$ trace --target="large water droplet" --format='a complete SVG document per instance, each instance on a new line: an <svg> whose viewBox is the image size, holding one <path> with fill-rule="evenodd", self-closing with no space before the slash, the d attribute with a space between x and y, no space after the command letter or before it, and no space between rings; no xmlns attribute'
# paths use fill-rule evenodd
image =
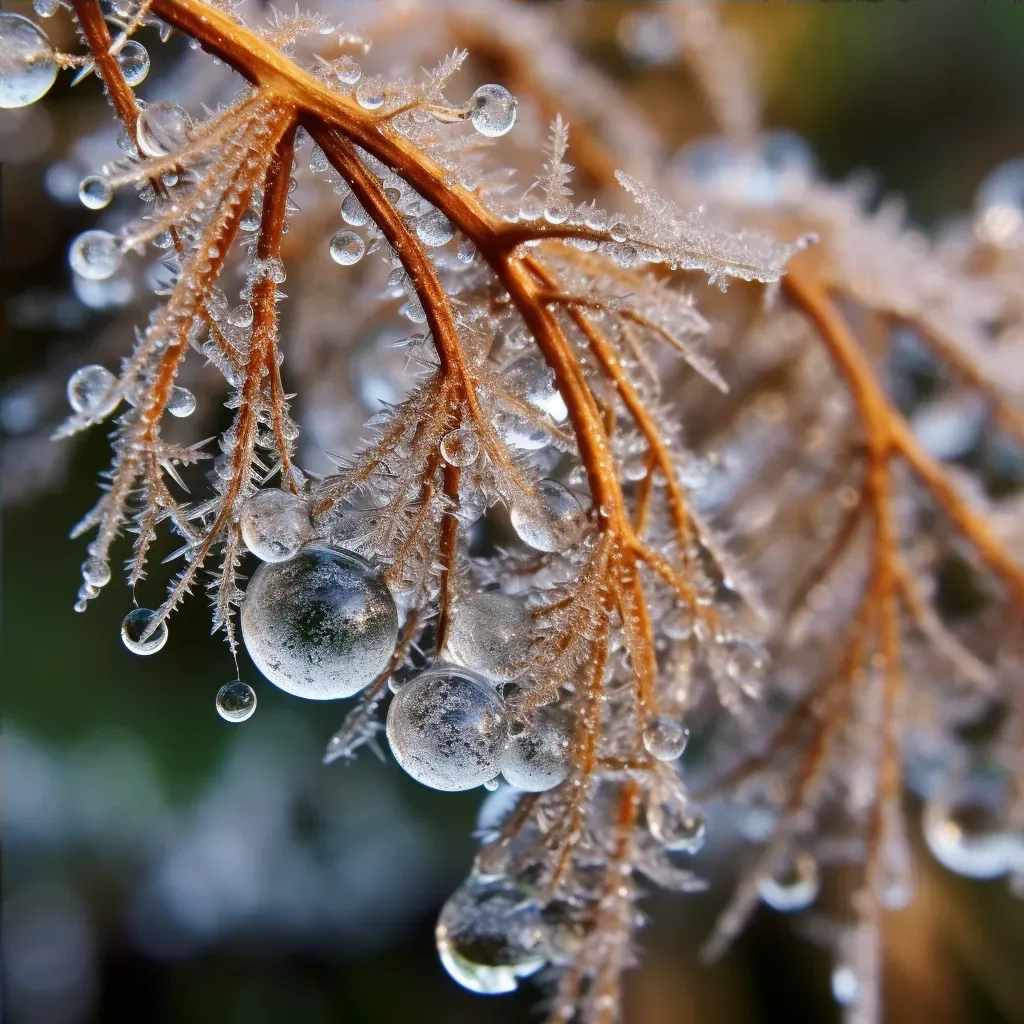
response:
<svg viewBox="0 0 1024 1024"><path fill-rule="evenodd" d="M371 683L387 667L397 640L398 624L396 607L392 596L371 565L353 553L321 544L310 544L289 561L261 564L249 583L241 611L242 635L250 656L267 679L289 694L317 701L350 697Z"/></svg>
<svg viewBox="0 0 1024 1024"><path fill-rule="evenodd" d="M69 264L74 272L89 280L98 281L108 279L121 267L123 256L118 241L111 233L101 230L89 230L79 235L73 242L69 251Z"/></svg>
<svg viewBox="0 0 1024 1024"><path fill-rule="evenodd" d="M56 78L58 68L52 49L44 32L30 19L4 10L0 15L0 108L10 109L26 106L40 99L52 86Z"/></svg>
<svg viewBox="0 0 1024 1024"><path fill-rule="evenodd" d="M120 399L111 394L116 383L116 377L102 365L90 364L79 369L72 374L67 385L67 395L70 406L77 413L87 413L92 416L103 417L110 413L119 403Z"/></svg>
<svg viewBox="0 0 1024 1024"><path fill-rule="evenodd" d="M557 423L563 423L569 414L564 400L555 386L552 371L542 360L532 356L524 356L510 363L501 373L502 386L514 396L521 398ZM507 410L500 428L501 434L506 443L523 450L536 450L550 444L550 435L534 423Z"/></svg>
<svg viewBox="0 0 1024 1024"><path fill-rule="evenodd" d="M472 111L470 117L474 128L481 134L487 137L498 137L508 132L513 126L516 120L517 104L516 98L504 87L494 84L488 84L478 88L471 98Z"/></svg>
<svg viewBox="0 0 1024 1024"><path fill-rule="evenodd" d="M443 436L440 447L442 457L451 465L457 467L471 466L479 458L480 448L479 440L474 430L466 425L457 429L449 431Z"/></svg>
<svg viewBox="0 0 1024 1024"><path fill-rule="evenodd" d="M341 210L342 219L348 224L356 227L366 225L369 220L369 216L354 193L349 192L342 201Z"/></svg>
<svg viewBox="0 0 1024 1024"><path fill-rule="evenodd" d="M763 901L773 909L784 912L791 912L804 909L812 904L817 897L820 886L819 872L817 863L813 856L805 851L798 851L775 876L760 879L758 883L758 891Z"/></svg>
<svg viewBox="0 0 1024 1024"><path fill-rule="evenodd" d="M221 718L228 722L237 723L245 721L251 717L255 711L257 704L257 697L252 687L240 680L234 680L221 687L216 696L216 709Z"/></svg>
<svg viewBox="0 0 1024 1024"><path fill-rule="evenodd" d="M338 78L341 83L349 86L356 84L359 80L362 73L359 65L351 56L345 55L336 63L336 73Z"/></svg>
<svg viewBox="0 0 1024 1024"><path fill-rule="evenodd" d="M665 715L653 717L644 727L642 737L645 749L658 760L669 761L678 759L684 751L689 733L677 719Z"/></svg>
<svg viewBox="0 0 1024 1024"><path fill-rule="evenodd" d="M364 109L371 110L379 109L385 101L385 88L383 79L378 75L360 82L356 90L356 100Z"/></svg>
<svg viewBox="0 0 1024 1024"><path fill-rule="evenodd" d="M100 176L93 175L83 179L79 187L78 195L81 203L88 208L95 210L105 208L110 202L114 192L106 180Z"/></svg>
<svg viewBox="0 0 1024 1024"><path fill-rule="evenodd" d="M471 991L482 994L497 994L515 991L519 979L533 974L547 962L549 955L546 931L539 904L527 892L510 880L470 877L450 898L442 909L435 932L436 944L442 964L454 980Z"/></svg>
<svg viewBox="0 0 1024 1024"><path fill-rule="evenodd" d="M587 527L587 517L574 493L556 480L546 479L539 482L536 489L538 501L529 503L523 502L512 507L510 517L513 528L524 542L535 549L546 552L564 551L576 544L582 539Z"/></svg>
<svg viewBox="0 0 1024 1024"><path fill-rule="evenodd" d="M145 47L133 39L124 43L117 55L117 61L127 84L132 87L136 87L144 81L148 74L150 67L150 57Z"/></svg>
<svg viewBox="0 0 1024 1024"><path fill-rule="evenodd" d="M434 210L419 218L415 223L416 233L420 240L428 247L437 247L447 244L454 237L455 229L446 216L440 210Z"/></svg>
<svg viewBox="0 0 1024 1024"><path fill-rule="evenodd" d="M335 262L341 265L351 265L357 263L363 257L366 248L364 240L354 231L346 230L340 230L333 235L330 241L330 255Z"/></svg>
<svg viewBox="0 0 1024 1024"><path fill-rule="evenodd" d="M532 626L529 612L521 599L497 592L485 592L468 597L458 602L454 610L448 635L446 647L452 661L497 680L508 680L514 678L524 670L532 641Z"/></svg>
<svg viewBox="0 0 1024 1024"><path fill-rule="evenodd" d="M187 143L192 127L192 122L188 113L181 105L168 101L156 101L150 103L141 111L137 123L137 139L140 151L148 156L155 157L165 156L182 148Z"/></svg>
<svg viewBox="0 0 1024 1024"><path fill-rule="evenodd" d="M563 709L546 705L532 714L529 726L513 733L501 757L501 770L507 782L518 789L533 792L542 792L555 787L567 778L571 765L571 743L573 724L572 716Z"/></svg>
<svg viewBox="0 0 1024 1024"><path fill-rule="evenodd" d="M161 650L167 641L169 633L166 621L161 622L149 636L145 636L157 616L157 612L144 608L135 608L123 620L121 628L122 641L130 652L140 655L151 655Z"/></svg>
<svg viewBox="0 0 1024 1024"><path fill-rule="evenodd" d="M172 388L167 404L167 412L178 418L184 418L189 416L195 411L197 403L195 396L189 389L177 385Z"/></svg>
<svg viewBox="0 0 1024 1024"><path fill-rule="evenodd" d="M265 562L282 562L293 558L304 544L312 538L313 528L308 508L302 499L288 491L278 488L269 487L260 491L245 501L239 512L239 523L243 540L250 552Z"/></svg>
<svg viewBox="0 0 1024 1024"><path fill-rule="evenodd" d="M444 791L462 791L482 785L497 774L499 756L508 736L503 703L492 683L470 670L438 665L403 686L392 700L387 719L387 736L394 756L405 771L422 784Z"/></svg>

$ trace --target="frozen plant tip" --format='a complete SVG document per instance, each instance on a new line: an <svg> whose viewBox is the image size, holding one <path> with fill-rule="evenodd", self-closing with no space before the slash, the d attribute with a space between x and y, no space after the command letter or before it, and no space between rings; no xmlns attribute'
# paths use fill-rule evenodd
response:
<svg viewBox="0 0 1024 1024"><path fill-rule="evenodd" d="M595 71L559 80L558 12L494 2L459 10L411 6L382 28L376 66L432 66L416 79L365 71L360 63L382 13L365 10L366 39L315 15L262 14L207 0L70 1L84 53L57 54L31 19L0 14L0 104L23 107L47 92L60 67L100 78L123 129L108 164L84 169L78 198L103 221L74 239L68 257L78 293L109 309L139 287L154 303L116 372L92 363L71 375L64 438L112 418L113 454L100 498L74 532L91 534L77 609L111 582L115 540L130 531L129 584L142 586L159 533L176 534L178 569L157 607L130 610L121 637L134 654L156 654L168 641L168 618L201 582L209 592L213 625L279 689L310 700L356 698L326 757L351 757L384 729L395 759L413 779L439 790L491 789L480 851L468 879L445 905L435 932L441 960L455 981L478 993L506 993L534 974L550 995L550 1021L608 1024L620 1018L622 973L632 965L645 885L691 892L703 884L688 867L719 820L732 820L757 847L704 951L717 956L761 903L788 913L815 904L827 875L854 851L855 897L835 926L834 998L860 1023L881 1020L881 918L911 898L914 872L903 793L925 796L924 838L939 861L968 876L1024 878L1022 561L1021 377L1005 371L1024 359L1024 192L1019 161L982 186L974 219L951 243L932 244L852 186L819 179L807 154L762 130L748 71L714 9L681 4L630 14L622 35L634 57L684 60L722 136L669 162L644 116ZM136 98L151 63L137 33L163 38L177 30L235 73L230 90L211 77L204 107ZM236 678L216 692L217 714L242 723L257 708L254 688ZM510 78L449 100L474 65L469 38ZM946 367L950 407L909 393L914 377ZM954 614L944 581L965 572L978 599L969 614ZM183 443L184 428L212 422L222 398L231 422L215 439ZM947 752L940 779L921 770L922 750ZM949 409L979 408L967 428Z"/></svg>

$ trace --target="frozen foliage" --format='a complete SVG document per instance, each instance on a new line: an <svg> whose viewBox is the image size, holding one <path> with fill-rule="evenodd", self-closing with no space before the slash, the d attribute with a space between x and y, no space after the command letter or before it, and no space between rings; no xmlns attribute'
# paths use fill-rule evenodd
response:
<svg viewBox="0 0 1024 1024"><path fill-rule="evenodd" d="M973 220L934 242L906 225L898 203L873 204L861 185L821 181L804 145L761 128L748 51L710 6L679 4L624 13L618 38L637 65L684 61L721 133L670 158L640 110L561 41L559 6L404 7L387 26L372 67L431 67L414 79L363 68L380 12L367 4L356 32L317 14L260 13L207 0L72 1L84 52L57 55L31 20L0 15L0 99L9 107L38 99L61 67L101 78L123 128L116 154L89 138L67 155L71 198L104 218L73 241L68 256L80 300L113 311L126 338L133 294L154 299L116 373L95 362L71 373L63 438L112 418L112 458L99 499L74 532L90 534L76 609L110 583L119 534L133 534L127 581L142 585L160 532L176 534L178 569L159 608L131 610L121 630L129 650L152 655L168 641L168 617L201 582L232 652L240 636L262 675L287 692L316 701L356 696L324 759L348 759L382 732L408 775L440 791L491 787L476 865L438 920L437 948L449 974L474 992L508 992L545 965L552 1021L609 1024L617 1018L622 972L633 965L644 886L690 891L703 885L685 866L711 828L700 804L713 797L758 849L705 948L719 954L759 905L790 912L812 905L833 868L856 880L848 916L832 922L835 998L858 1023L880 1020L881 914L913 897L912 844L900 797L908 787L924 796L923 837L938 861L967 876L1024 881L1021 670L1022 518L1024 205L1020 161L1000 167L980 190ZM151 66L137 33L163 38L178 29L236 72L233 88L201 71L177 99L142 104L133 93ZM468 33L532 95L516 97L500 82L472 87ZM225 721L245 721L256 707L256 691L238 679L221 687L214 706ZM231 422L215 439L178 440L214 420L222 398ZM966 579L967 607L950 596L950 578Z"/></svg>

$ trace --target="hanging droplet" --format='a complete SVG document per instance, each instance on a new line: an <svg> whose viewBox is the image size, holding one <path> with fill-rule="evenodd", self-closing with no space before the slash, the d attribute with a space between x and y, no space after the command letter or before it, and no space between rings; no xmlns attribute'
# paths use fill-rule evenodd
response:
<svg viewBox="0 0 1024 1024"><path fill-rule="evenodd" d="M356 84L359 80L362 74L359 64L350 56L345 55L336 63L336 72L338 79L342 84L351 86Z"/></svg>
<svg viewBox="0 0 1024 1024"><path fill-rule="evenodd" d="M857 1002L860 987L856 971L850 964L841 963L834 968L831 975L831 988L834 1000L839 1006L852 1006Z"/></svg>
<svg viewBox="0 0 1024 1024"><path fill-rule="evenodd" d="M517 104L516 98L504 87L494 84L479 86L470 99L471 110L470 119L475 129L481 134L487 137L499 137L508 132L513 126L516 120Z"/></svg>
<svg viewBox="0 0 1024 1024"><path fill-rule="evenodd" d="M342 201L341 210L342 219L348 224L356 227L366 225L369 220L369 216L354 193L349 192Z"/></svg>
<svg viewBox="0 0 1024 1024"><path fill-rule="evenodd" d="M932 855L948 869L963 876L982 879L997 878L1012 869L1016 857L1024 857L1024 852L1018 852L1019 842L1006 824L1004 780L998 773L977 767L972 773L947 782L941 792L926 803L923 815L923 835Z"/></svg>
<svg viewBox="0 0 1024 1024"><path fill-rule="evenodd" d="M805 851L798 851L785 867L773 877L761 878L758 883L758 891L762 901L774 909L783 912L791 912L804 909L812 904L817 897L820 886L818 866L814 857Z"/></svg>
<svg viewBox="0 0 1024 1024"><path fill-rule="evenodd" d="M642 737L645 749L655 758L662 761L673 761L681 756L688 740L689 732L677 719L663 715L652 718L644 727Z"/></svg>
<svg viewBox="0 0 1024 1024"><path fill-rule="evenodd" d="M499 592L486 592L473 595L458 602L453 613L446 643L447 652L453 662L497 680L509 680L521 674L525 667L532 642L533 631L529 612L521 599Z"/></svg>
<svg viewBox="0 0 1024 1024"><path fill-rule="evenodd" d="M355 96L357 101L364 109L371 110L379 109L385 102L385 87L383 79L379 76L375 76L361 81L356 90Z"/></svg>
<svg viewBox="0 0 1024 1024"><path fill-rule="evenodd" d="M247 328L251 326L254 319L254 311L251 303L241 303L230 311L227 317L228 324L234 327L243 328Z"/></svg>
<svg viewBox="0 0 1024 1024"><path fill-rule="evenodd" d="M559 424L568 418L568 410L564 400L555 386L553 374L548 366L542 360L532 356L524 356L511 362L501 373L502 386L514 396L522 399ZM500 426L500 433L507 444L522 450L537 450L549 444L551 440L549 433L535 423L512 412L507 412Z"/></svg>
<svg viewBox="0 0 1024 1024"><path fill-rule="evenodd" d="M366 248L364 240L355 232L348 230L340 230L333 235L330 242L330 255L335 262L341 265L351 265L356 263L363 257Z"/></svg>
<svg viewBox="0 0 1024 1024"><path fill-rule="evenodd" d="M169 633L166 621L160 622L150 635L146 635L157 616L157 612L144 608L135 608L123 620L121 628L122 641L129 651L138 655L152 655L162 649L167 641Z"/></svg>
<svg viewBox="0 0 1024 1024"><path fill-rule="evenodd" d="M239 723L247 720L254 714L257 704L257 697L252 687L240 680L234 680L221 687L216 696L216 709L221 718L228 722Z"/></svg>
<svg viewBox="0 0 1024 1024"><path fill-rule="evenodd" d="M192 121L188 113L181 105L168 101L157 101L147 104L138 117L136 133L139 149L143 154L153 157L161 157L177 151L184 147L188 141L192 128Z"/></svg>
<svg viewBox="0 0 1024 1024"><path fill-rule="evenodd" d="M545 220L552 224L558 225L566 222L572 210L572 206L567 200L559 199L555 199L548 202L544 207L543 216Z"/></svg>
<svg viewBox="0 0 1024 1024"><path fill-rule="evenodd" d="M86 585L98 589L108 585L112 577L109 565L103 558L90 557L83 563L82 570L83 580Z"/></svg>
<svg viewBox="0 0 1024 1024"><path fill-rule="evenodd" d="M456 230L446 216L438 210L433 210L417 220L415 224L417 237L428 247L436 247L444 245L451 241Z"/></svg>
<svg viewBox="0 0 1024 1024"><path fill-rule="evenodd" d="M761 695L764 674L768 664L768 657L763 645L745 640L733 640L730 645L730 649L726 662L726 670L730 678L737 683L748 697L757 698Z"/></svg>
<svg viewBox="0 0 1024 1024"><path fill-rule="evenodd" d="M33 0L33 10L36 15L41 18L49 18L55 15L61 8L60 0Z"/></svg>
<svg viewBox="0 0 1024 1024"><path fill-rule="evenodd" d="M510 515L512 525L519 537L528 545L539 551L550 552L564 551L581 541L587 528L587 517L575 494L559 482L551 479L546 479L539 482L536 488L538 502L513 505Z"/></svg>
<svg viewBox="0 0 1024 1024"><path fill-rule="evenodd" d="M457 467L471 466L479 458L480 446L475 430L467 426L448 431L443 437L440 446L441 456L451 465Z"/></svg>
<svg viewBox="0 0 1024 1024"><path fill-rule="evenodd" d="M80 184L78 194L80 202L89 209L97 210L105 207L110 203L113 196L113 190L104 177L94 175L86 177Z"/></svg>
<svg viewBox="0 0 1024 1024"><path fill-rule="evenodd" d="M250 552L265 562L282 562L294 557L305 543L312 538L313 526L307 505L300 497L280 488L269 487L259 491L243 503L239 513L239 524L243 540Z"/></svg>
<svg viewBox="0 0 1024 1024"><path fill-rule="evenodd" d="M242 633L247 650L264 677L286 692L306 699L327 700L351 696L370 684L387 667L397 641L398 623L395 602L372 565L351 552L321 544L309 544L289 561L261 564L250 581L241 608Z"/></svg>
<svg viewBox="0 0 1024 1024"><path fill-rule="evenodd" d="M9 109L30 105L40 99L52 86L56 78L58 68L52 48L44 32L29 18L4 10L0 15L0 108Z"/></svg>
<svg viewBox="0 0 1024 1024"><path fill-rule="evenodd" d="M469 240L464 240L458 246L456 255L459 261L467 265L472 264L476 258L477 252L476 247Z"/></svg>
<svg viewBox="0 0 1024 1024"><path fill-rule="evenodd" d="M496 792L500 785L500 778L496 776L483 784L485 790L490 793Z"/></svg>
<svg viewBox="0 0 1024 1024"><path fill-rule="evenodd" d="M620 243L624 242L627 236L628 230L627 224L624 221L618 220L612 223L609 228L609 232L611 239L615 242Z"/></svg>
<svg viewBox="0 0 1024 1024"><path fill-rule="evenodd" d="M112 393L116 384L116 377L104 367L96 364L90 364L74 372L69 379L67 386L67 395L70 406L77 413L85 413L95 417L105 417L119 404L120 399Z"/></svg>
<svg viewBox="0 0 1024 1024"><path fill-rule="evenodd" d="M117 239L111 233L101 230L89 230L79 235L73 242L69 251L69 263L73 271L88 280L98 281L110 278L121 266L124 257Z"/></svg>
<svg viewBox="0 0 1024 1024"><path fill-rule="evenodd" d="M650 803L647 809L647 823L651 835L669 851L691 854L698 852L705 844L707 822L703 812L684 797L675 795Z"/></svg>
<svg viewBox="0 0 1024 1024"><path fill-rule="evenodd" d="M150 69L150 58L148 52L144 46L132 38L125 42L117 54L117 61L126 83L133 88L141 84L147 76Z"/></svg>
<svg viewBox="0 0 1024 1024"><path fill-rule="evenodd" d="M979 188L975 202L975 211L974 229L979 238L988 245L1008 247L1024 243L1024 157L1018 157L1002 163L989 173Z"/></svg>
<svg viewBox="0 0 1024 1024"><path fill-rule="evenodd" d="M434 935L441 962L453 980L472 992L483 994L499 994L514 991L520 979L535 973L548 961L549 953L546 930L538 902L516 883L507 879L485 879L472 876L448 899L441 912Z"/></svg>
<svg viewBox="0 0 1024 1024"><path fill-rule="evenodd" d="M436 665L402 687L392 700L387 717L387 737L396 760L407 773L422 784L442 791L462 791L480 786L498 773L498 759L508 735L503 702L491 682L469 670Z"/></svg>
<svg viewBox="0 0 1024 1024"><path fill-rule="evenodd" d="M189 416L195 411L197 403L195 396L189 389L179 386L173 386L167 404L167 412L178 418L184 418Z"/></svg>
<svg viewBox="0 0 1024 1024"><path fill-rule="evenodd" d="M240 223L240 230L247 232L254 232L259 229L261 222L261 217L259 212L249 208L242 216Z"/></svg>
<svg viewBox="0 0 1024 1024"><path fill-rule="evenodd" d="M571 767L571 744L573 725L572 716L564 709L553 706L544 706L535 711L527 727L513 733L501 757L501 770L507 782L518 789L530 792L542 792L553 788L566 779Z"/></svg>

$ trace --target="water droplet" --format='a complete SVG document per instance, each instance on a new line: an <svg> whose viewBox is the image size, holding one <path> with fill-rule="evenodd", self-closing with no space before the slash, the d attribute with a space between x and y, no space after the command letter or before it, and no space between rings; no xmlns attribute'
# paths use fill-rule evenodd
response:
<svg viewBox="0 0 1024 1024"><path fill-rule="evenodd" d="M348 230L340 230L333 235L330 242L330 255L335 262L341 265L351 265L356 263L363 257L366 248L364 240L355 232Z"/></svg>
<svg viewBox="0 0 1024 1024"><path fill-rule="evenodd" d="M416 233L420 240L428 247L436 247L444 245L451 241L454 236L455 230L448 218L438 210L434 210L419 218L415 223Z"/></svg>
<svg viewBox="0 0 1024 1024"><path fill-rule="evenodd" d="M78 194L80 202L89 209L97 210L106 207L111 201L114 192L106 180L100 176L87 176L80 184Z"/></svg>
<svg viewBox="0 0 1024 1024"><path fill-rule="evenodd" d="M557 423L564 422L569 414L564 400L555 386L552 371L542 360L532 356L524 356L511 362L501 373L502 386L511 394L551 417ZM537 450L548 445L551 439L549 434L536 424L511 412L506 412L499 430L506 443L522 450Z"/></svg>
<svg viewBox="0 0 1024 1024"><path fill-rule="evenodd" d="M468 265L473 263L476 258L477 252L476 248L471 241L465 240L459 244L456 255L461 262Z"/></svg>
<svg viewBox="0 0 1024 1024"><path fill-rule="evenodd" d="M243 215L240 221L240 229L246 232L254 232L259 229L261 222L261 217L259 212L250 208Z"/></svg>
<svg viewBox="0 0 1024 1024"><path fill-rule="evenodd" d="M111 393L116 383L116 377L102 365L90 364L74 372L69 379L67 386L67 395L70 406L77 413L87 413L92 416L103 417L110 413L119 403L120 399Z"/></svg>
<svg viewBox="0 0 1024 1024"><path fill-rule="evenodd" d="M855 969L847 964L839 964L833 969L831 977L831 986L833 997L839 1006L851 1006L855 1004L859 995L859 981Z"/></svg>
<svg viewBox="0 0 1024 1024"><path fill-rule="evenodd" d="M350 552L320 544L309 544L289 561L261 564L250 580L241 609L242 634L249 654L265 677L284 691L306 699L327 700L351 696L370 684L388 666L398 635L397 609L390 593L370 563Z"/></svg>
<svg viewBox="0 0 1024 1024"><path fill-rule="evenodd" d="M461 467L472 465L479 458L480 448L479 440L474 430L466 425L449 431L443 436L440 447L442 457L452 466Z"/></svg>
<svg viewBox="0 0 1024 1024"><path fill-rule="evenodd" d="M111 233L101 230L89 230L79 235L73 242L69 251L69 264L74 272L84 278L95 281L104 280L111 277L121 267L123 256L118 241Z"/></svg>
<svg viewBox="0 0 1024 1024"><path fill-rule="evenodd" d="M102 588L110 582L112 576L109 564L101 558L89 557L82 566L83 581L87 585L94 588Z"/></svg>
<svg viewBox="0 0 1024 1024"><path fill-rule="evenodd" d="M342 219L348 224L356 227L366 225L369 220L369 216L354 193L349 192L342 201L341 210Z"/></svg>
<svg viewBox="0 0 1024 1024"><path fill-rule="evenodd" d="M674 796L649 804L647 810L648 827L652 836L668 850L675 852L694 854L703 847L706 836L706 819L701 811L684 797Z"/></svg>
<svg viewBox="0 0 1024 1024"><path fill-rule="evenodd" d="M30 105L45 95L55 81L58 68L52 49L44 32L29 18L3 10L0 14L0 108L9 109Z"/></svg>
<svg viewBox="0 0 1024 1024"><path fill-rule="evenodd" d="M768 665L768 657L764 647L755 642L739 639L731 642L726 662L726 671L730 678L737 683L744 692L752 698L759 698L762 689L764 674Z"/></svg>
<svg viewBox="0 0 1024 1024"><path fill-rule="evenodd" d="M544 219L550 223L556 225L565 223L568 219L572 209L571 204L565 200L552 200L545 205L543 213Z"/></svg>
<svg viewBox="0 0 1024 1024"><path fill-rule="evenodd" d="M499 756L508 736L503 701L489 681L469 670L437 665L403 686L392 700L387 719L387 736L394 756L403 769L421 784L443 791L462 791L480 786L497 774Z"/></svg>
<svg viewBox="0 0 1024 1024"><path fill-rule="evenodd" d="M61 8L60 0L33 0L33 10L36 15L41 18L48 18L54 16Z"/></svg>
<svg viewBox="0 0 1024 1024"><path fill-rule="evenodd" d="M521 599L499 592L484 592L463 599L455 605L446 644L448 654L454 662L497 680L508 680L514 678L524 670L532 641L532 626L529 612Z"/></svg>
<svg viewBox="0 0 1024 1024"><path fill-rule="evenodd" d="M559 482L551 479L546 479L539 482L536 489L538 499L536 503L514 505L511 510L510 517L513 528L525 543L537 550L547 552L563 551L579 542L583 537L587 527L587 517L575 494Z"/></svg>
<svg viewBox="0 0 1024 1024"><path fill-rule="evenodd" d="M361 81L356 90L356 101L365 109L372 110L379 109L385 102L385 87L383 79L379 76L375 76Z"/></svg>
<svg viewBox="0 0 1024 1024"><path fill-rule="evenodd" d="M227 317L227 321L229 325L240 328L246 328L252 325L254 317L254 311L251 303L241 303L230 311Z"/></svg>
<svg viewBox="0 0 1024 1024"><path fill-rule="evenodd" d="M617 220L610 225L609 233L613 241L620 243L625 241L628 229L625 221Z"/></svg>
<svg viewBox="0 0 1024 1024"><path fill-rule="evenodd" d="M166 621L160 622L151 635L145 636L157 616L157 612L144 608L135 608L122 620L121 635L123 643L132 653L145 656L154 654L163 648L167 641L169 633Z"/></svg>
<svg viewBox="0 0 1024 1024"><path fill-rule="evenodd" d="M485 790L491 793L497 791L500 785L500 778L496 776L483 784Z"/></svg>
<svg viewBox="0 0 1024 1024"><path fill-rule="evenodd" d="M783 912L791 912L804 909L812 904L817 897L820 886L818 866L815 858L804 850L796 853L782 870L773 877L761 878L758 883L758 891L763 902L776 910Z"/></svg>
<svg viewBox="0 0 1024 1024"><path fill-rule="evenodd" d="M181 105L168 101L156 101L148 104L141 112L138 119L136 132L139 149L143 154L153 157L165 156L182 148L187 143L192 127L192 122L188 113Z"/></svg>
<svg viewBox="0 0 1024 1024"><path fill-rule="evenodd" d="M544 212L544 203L542 197L536 193L527 193L522 197L519 207L519 218L524 221L535 221L541 218Z"/></svg>
<svg viewBox="0 0 1024 1024"><path fill-rule="evenodd" d="M197 402L195 396L189 389L179 386L173 386L167 404L167 411L172 415L178 418L184 418L189 416L195 411Z"/></svg>
<svg viewBox="0 0 1024 1024"><path fill-rule="evenodd" d="M436 944L442 964L453 979L468 990L482 994L499 994L515 991L519 979L533 974L547 962L549 955L546 931L539 904L521 887L511 880L470 877L447 901L440 914L435 933Z"/></svg>
<svg viewBox="0 0 1024 1024"><path fill-rule="evenodd" d="M294 557L305 542L312 538L313 528L308 508L303 500L289 491L278 488L269 487L259 491L244 503L239 512L239 523L243 540L250 552L265 562L282 562Z"/></svg>
<svg viewBox="0 0 1024 1024"><path fill-rule="evenodd" d="M655 758L662 761L673 761L681 756L688 740L689 732L677 719L667 716L655 716L644 726L642 738L645 749Z"/></svg>
<svg viewBox="0 0 1024 1024"><path fill-rule="evenodd" d="M692 635L694 626L694 617L692 608L676 603L661 623L660 629L662 634L667 638L674 641L685 641Z"/></svg>
<svg viewBox="0 0 1024 1024"><path fill-rule="evenodd" d="M228 722L239 723L247 720L254 714L257 704L257 697L252 687L240 680L234 680L221 687L216 696L216 709L221 718Z"/></svg>
<svg viewBox="0 0 1024 1024"><path fill-rule="evenodd" d="M516 98L504 87L494 84L480 86L473 94L470 101L472 108L470 119L475 129L481 134L487 137L498 137L508 132L513 126L516 120L517 104Z"/></svg>
<svg viewBox="0 0 1024 1024"><path fill-rule="evenodd" d="M117 55L117 61L127 84L132 87L136 87L144 81L150 69L150 59L147 49L142 45L133 39L125 42Z"/></svg>
<svg viewBox="0 0 1024 1024"><path fill-rule="evenodd" d="M357 83L361 77L362 73L359 64L350 56L344 56L338 62L336 66L336 73L339 80L342 84L351 86Z"/></svg>
<svg viewBox="0 0 1024 1024"><path fill-rule="evenodd" d="M528 727L514 733L501 756L501 770L507 782L518 789L533 792L546 791L560 784L568 775L571 765L571 743L573 724L572 716L564 709L552 706L543 706L534 713Z"/></svg>

